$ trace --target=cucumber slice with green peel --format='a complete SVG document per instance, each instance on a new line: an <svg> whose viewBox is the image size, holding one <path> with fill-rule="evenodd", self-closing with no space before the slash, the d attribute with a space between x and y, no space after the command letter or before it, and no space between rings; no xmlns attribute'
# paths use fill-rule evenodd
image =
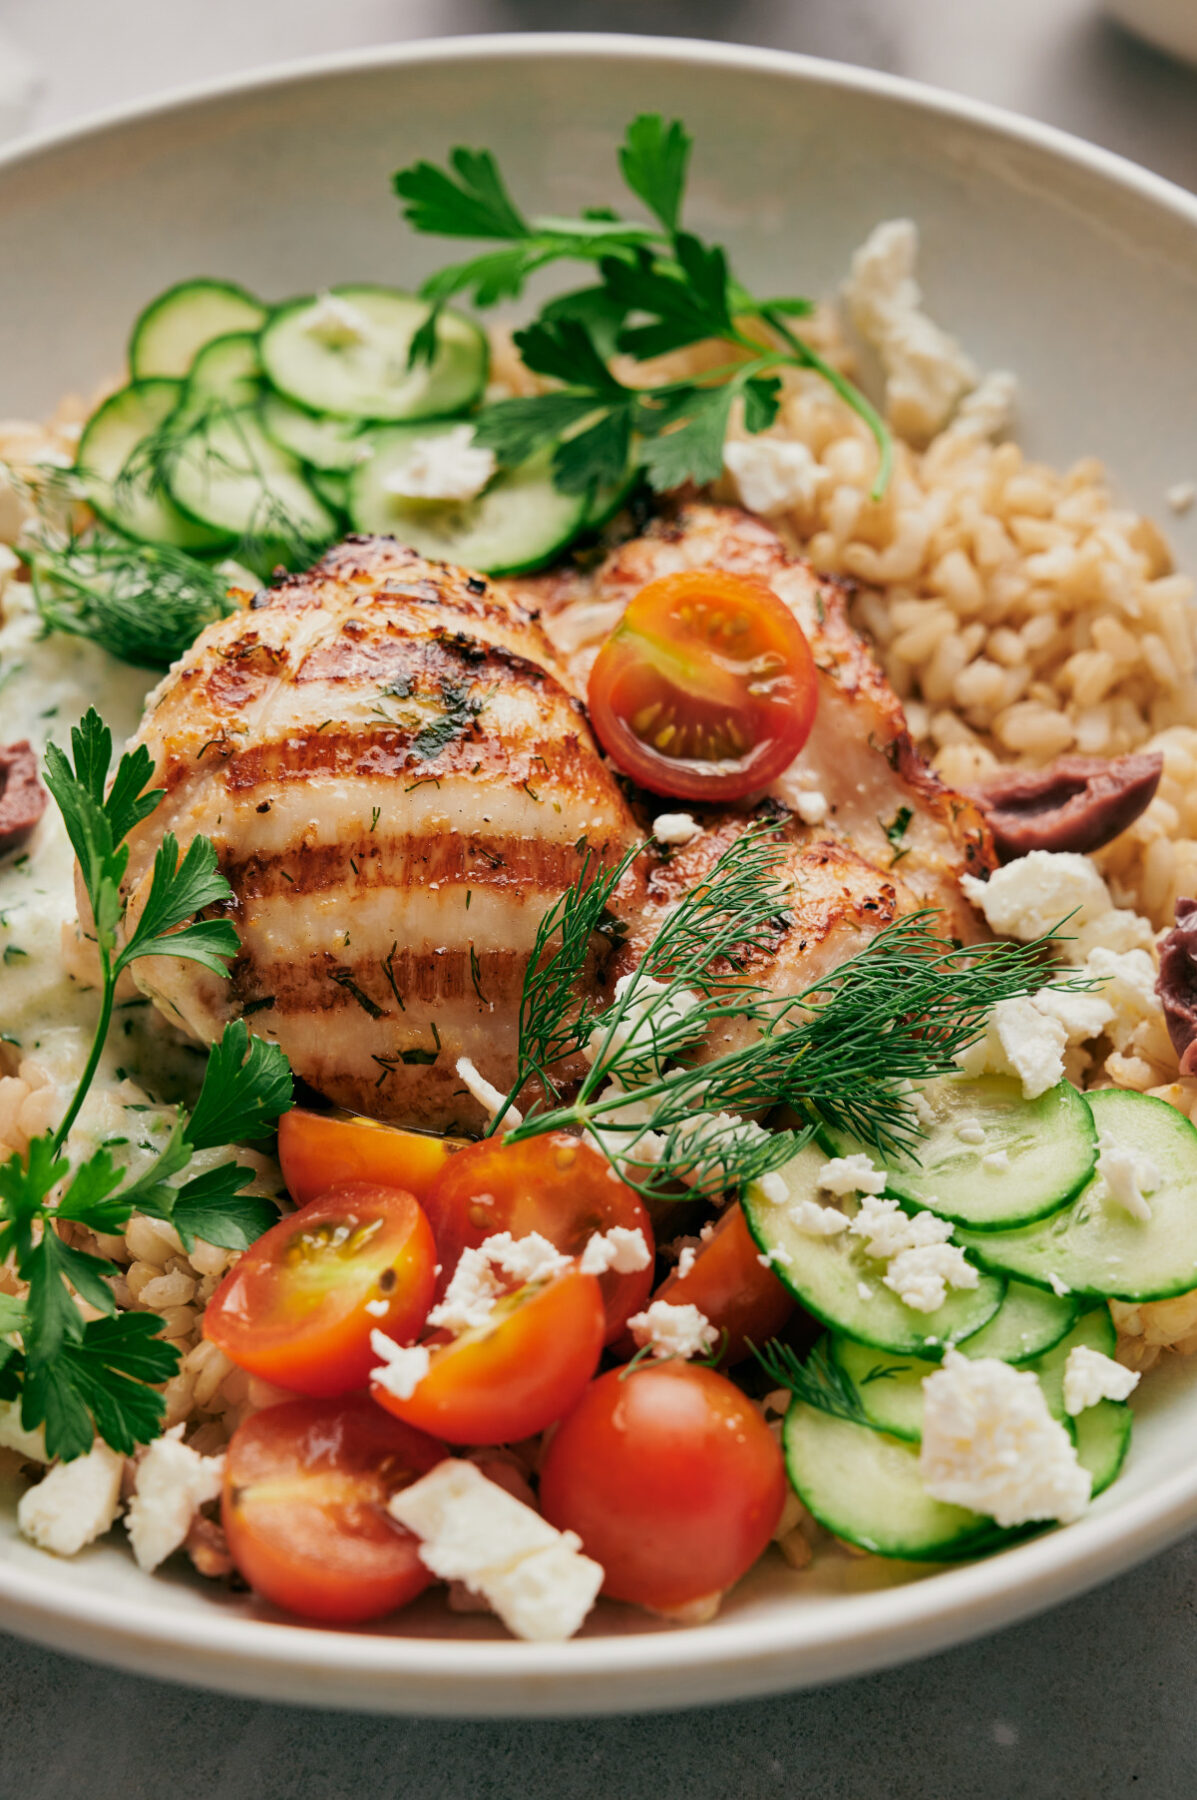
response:
<svg viewBox="0 0 1197 1800"><path fill-rule="evenodd" d="M312 468L329 471L348 472L370 455L369 441L363 438L361 421L318 417L276 393L269 393L263 399L260 412L263 428L273 441Z"/></svg>
<svg viewBox="0 0 1197 1800"><path fill-rule="evenodd" d="M789 1193L785 1203L770 1202L756 1182L748 1185L742 1199L750 1231L764 1254L772 1254L772 1270L807 1310L842 1335L896 1355L935 1356L945 1347L978 1332L997 1312L1005 1292L1005 1283L982 1273L975 1288L951 1289L943 1306L929 1314L908 1307L883 1282L884 1267L866 1255L861 1240L846 1232L820 1238L800 1231L788 1213L789 1205L802 1200L819 1201L818 1176L828 1157L813 1143L803 1149L779 1171Z"/></svg>
<svg viewBox="0 0 1197 1800"><path fill-rule="evenodd" d="M1000 1309L978 1332L956 1345L961 1353L973 1359L991 1357L1017 1365L1029 1362L1045 1353L1063 1338L1077 1320L1079 1301L1011 1279Z"/></svg>
<svg viewBox="0 0 1197 1800"><path fill-rule="evenodd" d="M381 286L356 285L334 288L326 295L310 296L285 303L272 313L261 336L261 355L270 382L281 393L312 412L362 420L390 421L438 418L467 410L483 392L490 364L486 335L463 314L445 308L437 324L437 352L431 364L407 365L412 338L428 318L429 303L413 294Z"/></svg>
<svg viewBox="0 0 1197 1800"><path fill-rule="evenodd" d="M1128 1451L1134 1418L1128 1403L1104 1400L1072 1417L1065 1413L1063 1391L1065 1369L1070 1351L1079 1345L1112 1357L1116 1349L1117 1333L1107 1307L1103 1304L1084 1313L1074 1327L1058 1345L1033 1364L1053 1415L1069 1425L1075 1437L1079 1461L1092 1475L1094 1497L1111 1484L1120 1471Z"/></svg>
<svg viewBox="0 0 1197 1800"><path fill-rule="evenodd" d="M872 1425L887 1434L916 1444L921 1440L923 1413L922 1382L940 1366L924 1358L892 1356L833 1333L830 1345L831 1354L838 1366L853 1384L863 1409Z"/></svg>
<svg viewBox="0 0 1197 1800"><path fill-rule="evenodd" d="M234 283L211 279L193 279L174 285L149 303L135 322L128 351L131 372L136 379L159 375L179 377L188 373L199 351L212 340L232 333L257 332L268 317L268 309L245 289Z"/></svg>
<svg viewBox="0 0 1197 1800"><path fill-rule="evenodd" d="M205 418L184 442L169 474L173 499L190 517L260 546L284 560L305 560L335 537L338 525L333 515L305 481L300 463L264 436L253 408L236 410L221 409Z"/></svg>
<svg viewBox="0 0 1197 1800"><path fill-rule="evenodd" d="M1161 1184L1146 1197L1152 1217L1138 1220L1106 1196L1104 1182L1096 1176L1068 1206L1037 1223L1002 1232L957 1229L957 1239L983 1267L1041 1286L1063 1285L1078 1295L1141 1302L1168 1298L1197 1289L1197 1131L1182 1114L1162 1100L1130 1091L1107 1089L1085 1095L1098 1129L1115 1143L1153 1161Z"/></svg>
<svg viewBox="0 0 1197 1800"><path fill-rule="evenodd" d="M975 1548L994 1545L994 1521L969 1510L932 1499L923 1487L917 1446L862 1425L822 1412L796 1400L786 1414L782 1442L790 1482L815 1519L838 1537L879 1555L910 1560L940 1560L967 1555Z"/></svg>
<svg viewBox="0 0 1197 1800"><path fill-rule="evenodd" d="M330 509L340 515L348 515L348 476L344 471L326 470L308 467L306 477L311 487Z"/></svg>
<svg viewBox="0 0 1197 1800"><path fill-rule="evenodd" d="M90 505L100 518L127 537L143 542L194 550L217 549L230 543L230 532L191 519L178 508L163 484L166 464L151 453L151 448L178 409L184 392L183 384L170 378L155 378L133 383L107 398L86 423L78 444L75 469Z"/></svg>
<svg viewBox="0 0 1197 1800"><path fill-rule="evenodd" d="M263 380L256 335L251 333L230 333L207 344L198 352L188 377L184 404L188 411L198 410L208 402L220 402L230 407L252 405L260 396Z"/></svg>
<svg viewBox="0 0 1197 1800"><path fill-rule="evenodd" d="M371 433L372 456L352 471L349 490L349 513L356 531L393 536L430 559L446 561L493 576L520 574L541 567L570 542L581 528L586 506L585 496L563 494L552 485L550 449L542 451L515 469L500 470L473 501L416 500L387 491L387 479L407 462L417 441L459 429L461 422L449 420L427 425L395 427Z"/></svg>
<svg viewBox="0 0 1197 1800"><path fill-rule="evenodd" d="M927 1110L926 1136L918 1141L914 1157L892 1157L887 1160L887 1191L976 1230L1011 1228L1048 1216L1067 1204L1093 1175L1097 1154L1096 1130L1084 1098L1070 1083L1062 1083L1032 1101L1024 1099L1020 1082L1002 1075L976 1079L950 1078L929 1084L919 1095ZM827 1134L838 1155L868 1148L838 1133Z"/></svg>

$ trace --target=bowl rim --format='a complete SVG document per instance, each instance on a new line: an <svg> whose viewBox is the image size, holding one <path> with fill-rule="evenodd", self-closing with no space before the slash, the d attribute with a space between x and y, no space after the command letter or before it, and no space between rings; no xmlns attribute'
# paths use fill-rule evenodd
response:
<svg viewBox="0 0 1197 1800"><path fill-rule="evenodd" d="M0 1561L0 1593L7 1605L6 1625L26 1635L162 1676L246 1691L245 1662L271 1674L274 1697L284 1698L291 1675L317 1677L334 1663L339 1677L404 1679L405 1692L383 1694L377 1687L348 1693L331 1684L319 1703L418 1712L538 1714L623 1710L763 1694L888 1666L1025 1618L1162 1550L1197 1524L1197 1461L1147 1492L989 1559L883 1589L828 1597L767 1620L733 1615L682 1631L582 1636L562 1645L337 1631L234 1615L221 1608L174 1613L167 1600L114 1599L110 1590L47 1580L35 1567ZM1118 154L1003 108L899 76L787 51L690 39L597 33L514 32L390 43L279 63L142 97L16 140L0 150L0 178L70 146L222 100L356 73L411 65L596 58L756 72L882 99L1040 151L1112 184L1197 229L1197 195ZM636 1680L654 1673L674 1679L671 1700L634 1688ZM827 1606L835 1607L835 1626L828 1631Z"/></svg>

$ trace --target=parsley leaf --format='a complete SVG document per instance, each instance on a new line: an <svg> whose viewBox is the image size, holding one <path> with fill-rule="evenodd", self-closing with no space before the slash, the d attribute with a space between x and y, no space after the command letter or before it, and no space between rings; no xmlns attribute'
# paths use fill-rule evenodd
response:
<svg viewBox="0 0 1197 1800"><path fill-rule="evenodd" d="M517 239L529 236L529 227L509 197L491 152L458 147L449 154L453 176L425 160L398 172L393 179L394 191L405 204L405 217L415 230L429 234L485 238Z"/></svg>
<svg viewBox="0 0 1197 1800"><path fill-rule="evenodd" d="M644 114L631 121L619 153L619 165L626 183L670 233L676 231L693 141L679 120L666 125L660 114Z"/></svg>
<svg viewBox="0 0 1197 1800"><path fill-rule="evenodd" d="M65 1342L53 1360L26 1364L22 1392L22 1425L28 1430L44 1424L47 1449L68 1461L88 1452L97 1432L118 1454L131 1455L139 1444L158 1436L165 1411L163 1398L150 1384L164 1383L178 1370L179 1350L158 1338L161 1322L154 1314L127 1313L86 1323L77 1339Z"/></svg>
<svg viewBox="0 0 1197 1800"><path fill-rule="evenodd" d="M267 1199L243 1194L241 1190L254 1178L254 1171L236 1162L228 1162L205 1171L185 1184L178 1190L170 1220L189 1252L197 1238L208 1243L236 1250L245 1250L278 1219L277 1208Z"/></svg>
<svg viewBox="0 0 1197 1800"><path fill-rule="evenodd" d="M201 908L231 899L231 888L217 869L217 853L211 841L199 835L192 839L180 862L178 842L172 833L165 833L155 857L149 893L130 940L115 961L117 975L134 960L155 955L167 955L194 960L219 975L227 973L222 963L238 954L239 942L235 928L227 920L200 920L184 925Z"/></svg>
<svg viewBox="0 0 1197 1800"><path fill-rule="evenodd" d="M292 1080L289 1062L280 1047L256 1036L251 1037L243 1020L229 1023L220 1040L211 1050L201 1090L185 1131L193 1151L234 1142L261 1139L292 1101Z"/></svg>

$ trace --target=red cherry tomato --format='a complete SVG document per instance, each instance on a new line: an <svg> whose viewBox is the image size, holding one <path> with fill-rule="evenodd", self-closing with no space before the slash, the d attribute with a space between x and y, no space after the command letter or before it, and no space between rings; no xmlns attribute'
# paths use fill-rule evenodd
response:
<svg viewBox="0 0 1197 1800"><path fill-rule="evenodd" d="M732 800L761 790L792 762L811 732L817 697L815 666L806 637L790 610L762 580L715 570L691 570L661 577L641 589L600 651L589 676L588 701L591 723L604 748L634 780L655 793L695 800Z"/></svg>
<svg viewBox="0 0 1197 1800"><path fill-rule="evenodd" d="M687 1274L671 1273L652 1297L676 1304L694 1304L719 1331L729 1333L724 1361L732 1364L747 1355L749 1343L761 1346L783 1329L795 1308L794 1299L773 1272L761 1264L759 1248L750 1235L739 1203L726 1209L708 1240L699 1246Z"/></svg>
<svg viewBox="0 0 1197 1800"><path fill-rule="evenodd" d="M240 1367L292 1391L317 1396L337 1395L364 1386L379 1357L370 1349L370 1333L377 1329L401 1342L417 1336L435 1295L436 1246L428 1221L411 1193L356 1181L335 1188L270 1229L235 1264L210 1301L204 1316L204 1334Z"/></svg>
<svg viewBox="0 0 1197 1800"><path fill-rule="evenodd" d="M296 1106L281 1116L278 1129L278 1154L287 1190L297 1205L304 1205L339 1184L355 1179L409 1191L421 1200L462 1141L390 1126L363 1116L342 1112L320 1114Z"/></svg>
<svg viewBox="0 0 1197 1800"><path fill-rule="evenodd" d="M543 1513L556 1527L577 1532L587 1553L601 1563L606 1573L603 1591L611 1597L669 1612L720 1593L744 1575L766 1548L779 1520L787 1488L782 1455L761 1414L727 1378L704 1366L670 1360L607 1373L593 1383L554 1435L542 1470L540 1493Z"/></svg>
<svg viewBox="0 0 1197 1800"><path fill-rule="evenodd" d="M508 1231L518 1238L536 1231L566 1255L580 1256L591 1236L616 1226L642 1231L649 1257L645 1268L623 1274L610 1270L599 1278L606 1314L605 1342L610 1342L622 1331L628 1318L642 1307L652 1287L654 1236L647 1210L635 1191L617 1178L610 1164L593 1146L562 1132L509 1144L496 1137L468 1147L452 1158L424 1200L443 1266L442 1284L448 1281L465 1247L477 1247L488 1235Z"/></svg>
<svg viewBox="0 0 1197 1800"><path fill-rule="evenodd" d="M228 1447L221 1517L234 1564L250 1586L277 1605L308 1618L333 1623L355 1623L393 1611L418 1595L433 1579L418 1557L418 1540L386 1513L388 1499L446 1457L445 1446L385 1415L363 1394L336 1400L299 1400L274 1406L251 1416L237 1429Z"/></svg>
<svg viewBox="0 0 1197 1800"><path fill-rule="evenodd" d="M598 1280L573 1268L545 1281L528 1283L498 1301L488 1323L441 1342L430 1342L430 1369L406 1400L375 1383L371 1390L376 1401L405 1422L454 1444L489 1445L515 1442L548 1428L576 1403L597 1366L602 1348L605 1318Z"/></svg>

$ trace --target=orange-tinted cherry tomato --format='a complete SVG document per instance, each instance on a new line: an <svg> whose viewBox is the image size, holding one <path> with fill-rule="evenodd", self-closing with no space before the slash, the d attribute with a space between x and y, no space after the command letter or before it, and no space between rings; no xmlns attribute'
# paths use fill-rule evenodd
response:
<svg viewBox="0 0 1197 1800"><path fill-rule="evenodd" d="M528 1283L498 1301L488 1322L442 1342L429 1341L430 1368L409 1397L402 1399L376 1383L371 1390L376 1400L403 1421L454 1444L489 1445L515 1442L548 1428L577 1402L599 1362L606 1320L598 1280L574 1267L546 1281Z"/></svg>
<svg viewBox="0 0 1197 1800"><path fill-rule="evenodd" d="M286 1402L252 1415L236 1431L228 1447L221 1517L234 1564L251 1587L279 1606L304 1617L331 1623L353 1623L381 1616L413 1600L433 1579L419 1558L417 1538L390 1517L385 1508L390 1497L445 1458L445 1446L383 1413L365 1394L343 1398Z"/></svg>
<svg viewBox="0 0 1197 1800"><path fill-rule="evenodd" d="M747 1355L749 1343L761 1346L783 1329L796 1307L793 1298L774 1273L761 1264L759 1249L749 1232L739 1203L726 1209L708 1240L698 1247L687 1274L671 1273L652 1297L673 1304L694 1304L718 1330L728 1332L725 1360L732 1364Z"/></svg>
<svg viewBox="0 0 1197 1800"><path fill-rule="evenodd" d="M323 1396L341 1394L364 1386L379 1357L370 1349L371 1332L378 1329L402 1342L417 1336L435 1295L436 1245L427 1219L411 1193L356 1181L338 1186L272 1228L237 1261L210 1301L204 1317L204 1334L240 1367L296 1393Z"/></svg>
<svg viewBox="0 0 1197 1800"><path fill-rule="evenodd" d="M616 1226L642 1231L649 1257L644 1269L621 1273L609 1270L599 1278L606 1312L605 1341L611 1342L623 1329L628 1318L642 1307L652 1287L654 1236L647 1210L635 1191L617 1178L606 1158L590 1144L563 1132L507 1144L502 1138L488 1139L458 1152L447 1165L424 1201L443 1267L442 1284L447 1283L465 1247L478 1247L487 1236L509 1230L516 1239L536 1231L565 1255L580 1256L591 1236Z"/></svg>
<svg viewBox="0 0 1197 1800"><path fill-rule="evenodd" d="M591 723L604 748L634 780L655 793L688 799L722 801L743 797L766 787L799 753L812 727L817 697L815 666L807 639L788 606L760 579L711 569L685 571L657 578L635 596L593 665L587 690Z"/></svg>
<svg viewBox="0 0 1197 1800"><path fill-rule="evenodd" d="M281 1116L278 1128L278 1155L288 1192L297 1205L305 1205L334 1186L349 1181L368 1181L410 1192L421 1201L461 1141L391 1126L356 1114L341 1112L322 1114L295 1106Z"/></svg>
<svg viewBox="0 0 1197 1800"><path fill-rule="evenodd" d="M577 1531L586 1552L603 1565L606 1595L667 1612L686 1607L722 1592L747 1572L767 1546L780 1517L787 1486L782 1455L760 1412L728 1379L708 1367L671 1360L608 1372L590 1385L576 1408L561 1422L551 1442L542 1471L540 1493L543 1513L557 1528Z"/></svg>

